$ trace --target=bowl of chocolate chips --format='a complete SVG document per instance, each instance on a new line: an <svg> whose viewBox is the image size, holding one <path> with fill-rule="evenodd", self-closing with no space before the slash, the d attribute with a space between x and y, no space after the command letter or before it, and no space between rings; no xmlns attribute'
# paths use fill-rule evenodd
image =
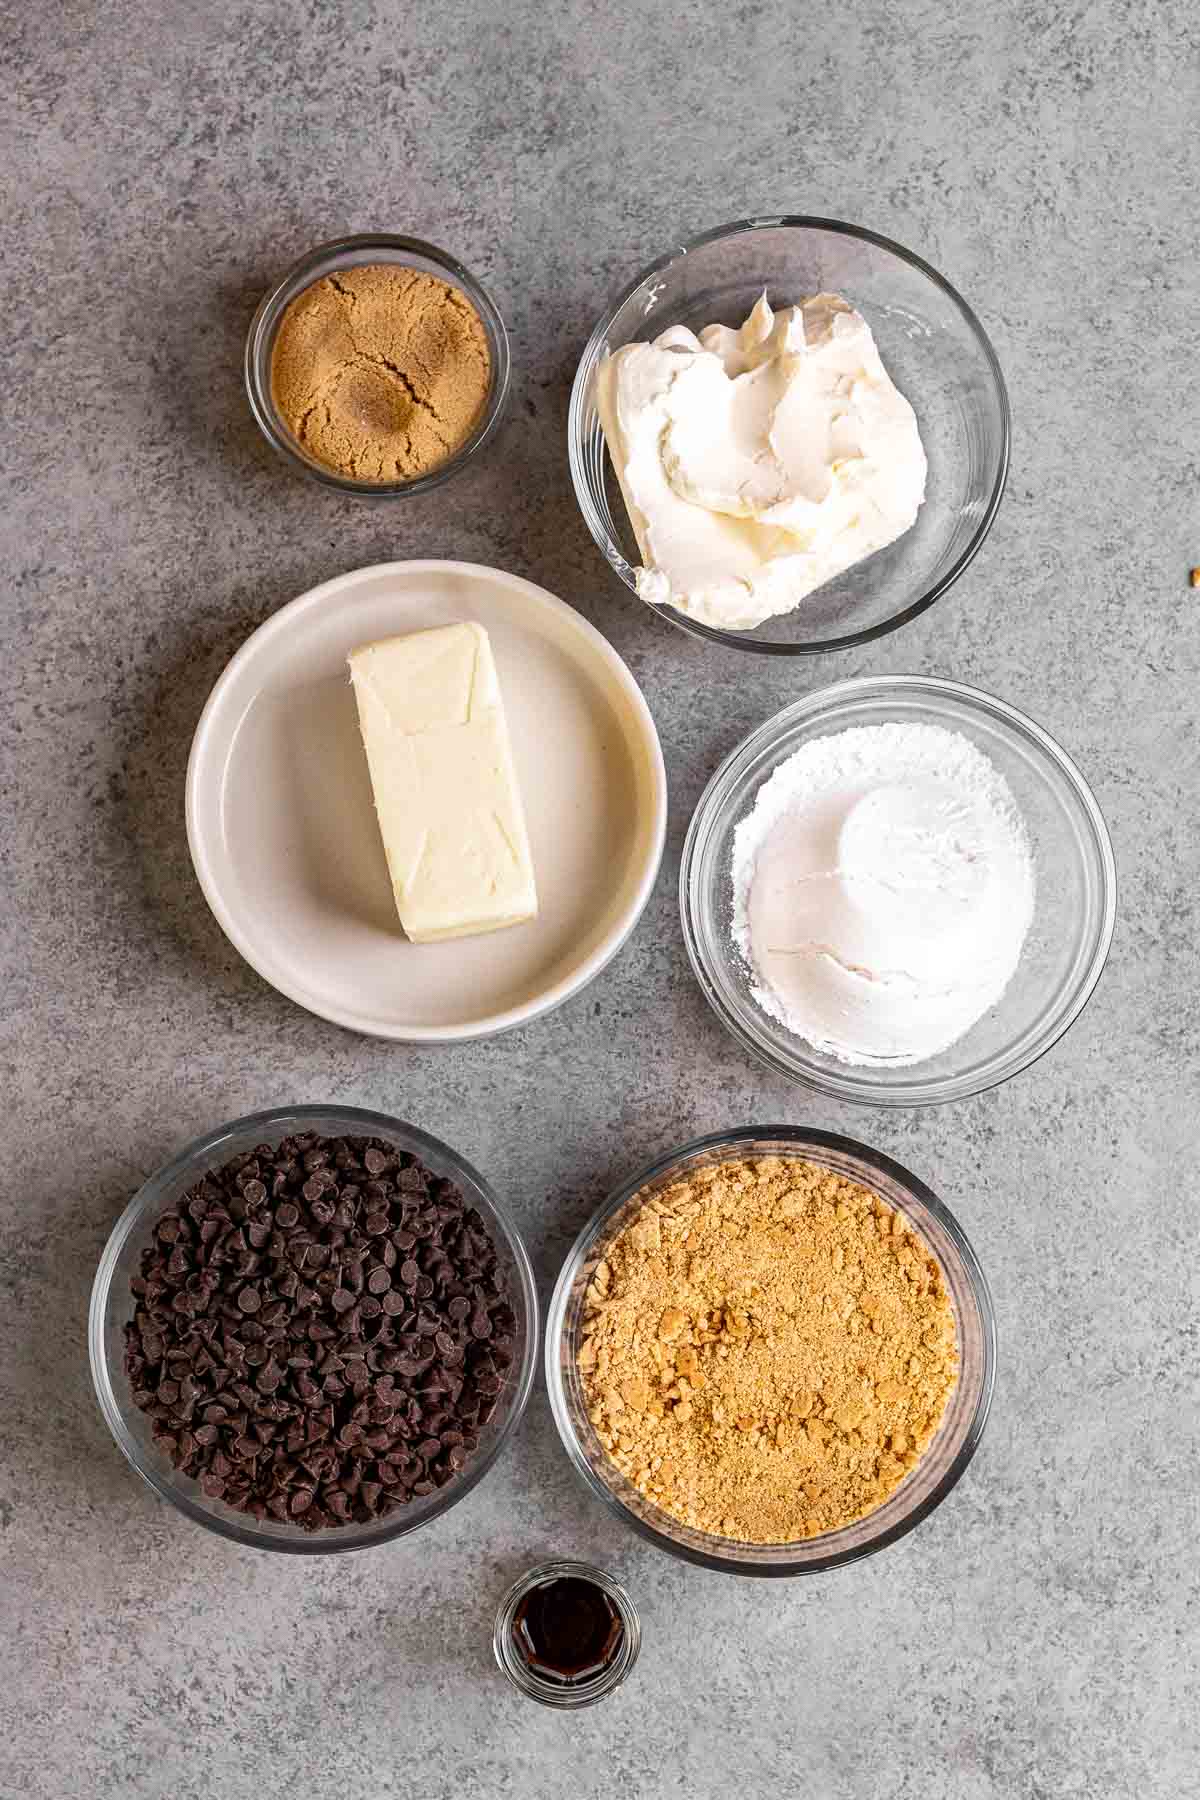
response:
<svg viewBox="0 0 1200 1800"><path fill-rule="evenodd" d="M195 1141L142 1186L113 1229L94 1281L89 1320L90 1359L99 1405L120 1449L146 1482L192 1520L245 1545L286 1552L331 1553L382 1543L422 1527L464 1497L491 1467L528 1402L538 1341L536 1289L520 1234L483 1178L447 1145L408 1124L362 1109L309 1105L259 1113L218 1128Z"/></svg>

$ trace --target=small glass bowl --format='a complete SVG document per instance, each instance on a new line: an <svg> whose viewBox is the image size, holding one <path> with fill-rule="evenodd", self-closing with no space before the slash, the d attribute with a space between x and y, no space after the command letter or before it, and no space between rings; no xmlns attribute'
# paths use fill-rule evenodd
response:
<svg viewBox="0 0 1200 1800"><path fill-rule="evenodd" d="M244 379L251 409L263 434L280 455L294 467L327 487L368 498L389 498L427 493L461 471L492 437L507 399L510 371L508 336L501 315L481 284L447 252L420 240L384 233L354 235L324 243L297 262L263 298L249 327L244 358ZM271 369L276 334L284 311L299 294L317 280L346 268L391 262L435 276L462 291L477 313L487 335L491 364L488 400L474 431L456 454L423 476L387 484L363 482L345 476L310 457L285 423L274 402Z"/></svg>
<svg viewBox="0 0 1200 1800"><path fill-rule="evenodd" d="M567 1257L550 1302L546 1331L546 1379L553 1417L569 1459L591 1492L643 1537L672 1554L718 1572L771 1577L819 1573L870 1555L903 1537L940 1504L964 1473L979 1443L989 1411L995 1379L996 1345L994 1309L987 1282L970 1244L949 1211L924 1184L891 1159L849 1139L813 1129L782 1125L743 1128L705 1136L668 1153L619 1188L586 1226ZM702 1167L730 1160L753 1160L765 1157L789 1157L813 1162L866 1187L903 1215L940 1263L955 1313L959 1359L958 1379L935 1438L910 1474L879 1509L838 1530L794 1543L747 1544L690 1528L658 1507L625 1478L604 1451L588 1416L577 1361L582 1334L584 1297L598 1263L651 1196Z"/></svg>
<svg viewBox="0 0 1200 1800"><path fill-rule="evenodd" d="M623 1586L605 1571L578 1560L558 1559L538 1565L516 1580L504 1595L497 1610L493 1636L493 1652L498 1666L518 1693L557 1710L575 1710L595 1704L617 1690L632 1670L640 1653L641 1630L638 1612ZM600 1588L615 1606L623 1626L623 1638L614 1659L597 1674L575 1683L555 1682L538 1674L518 1655L513 1646L513 1623L518 1605L530 1593L547 1582L576 1578L589 1582Z"/></svg>
<svg viewBox="0 0 1200 1800"><path fill-rule="evenodd" d="M363 1549L409 1535L455 1506L487 1474L523 1414L531 1390L539 1333L536 1289L528 1256L518 1232L492 1190L474 1168L441 1141L404 1122L366 1110L330 1105L299 1105L246 1116L197 1138L143 1185L114 1226L93 1283L88 1326L91 1371L100 1408L119 1448L140 1476L188 1518L226 1538L253 1548L312 1555ZM307 1533L299 1525L267 1519L259 1521L203 1494L198 1483L175 1469L153 1440L150 1418L133 1403L124 1366L124 1326L135 1306L129 1285L160 1216L208 1171L263 1143L273 1148L286 1136L311 1131L326 1136L378 1136L417 1156L433 1173L454 1181L487 1223L510 1288L516 1325L512 1371L496 1411L481 1432L479 1449L455 1480L380 1520Z"/></svg>
<svg viewBox="0 0 1200 1800"><path fill-rule="evenodd" d="M1010 411L1000 364L980 321L954 288L924 259L882 235L835 220L774 215L719 227L665 253L619 294L590 337L574 381L568 421L569 458L576 497L588 528L611 567L634 593L640 553L609 458L594 401L594 373L603 356L678 324L696 331L713 321L739 325L763 291L777 309L824 290L841 293L867 318L890 376L916 412L929 466L926 497L913 527L893 543L802 599L794 610L744 632L707 626L666 605L659 610L692 635L746 651L778 656L818 653L862 644L892 631L930 606L967 569L993 523L1004 489L1009 461Z"/></svg>
<svg viewBox="0 0 1200 1800"><path fill-rule="evenodd" d="M1045 731L1008 704L969 687L933 677L897 675L852 679L818 690L781 711L752 733L717 770L697 805L685 841L680 872L680 903L684 936L694 972L711 1007L741 1045L775 1072L838 1099L880 1106L915 1106L964 1098L999 1084L1031 1065L1060 1038L1079 1015L1100 978L1114 932L1117 874L1109 835L1096 801L1077 766ZM898 722L938 726L965 735L1006 778L1028 832L1035 862L1035 912L1018 966L1000 1001L951 1047L919 1065L853 1066L817 1051L761 1009L752 996L750 971L732 936L732 853L735 828L752 808L761 785L801 745L848 728Z"/></svg>

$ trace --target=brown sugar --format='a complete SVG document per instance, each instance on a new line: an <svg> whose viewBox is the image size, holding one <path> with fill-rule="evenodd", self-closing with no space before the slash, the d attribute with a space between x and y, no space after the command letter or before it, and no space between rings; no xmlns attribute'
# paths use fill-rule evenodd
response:
<svg viewBox="0 0 1200 1800"><path fill-rule="evenodd" d="M381 263L346 269L314 282L289 304L280 322L272 354L272 395L281 416L308 456L343 476L377 485L423 476L451 458L470 437L486 405L490 383L490 352L484 324L466 296L448 283L411 267Z"/></svg>
<svg viewBox="0 0 1200 1800"><path fill-rule="evenodd" d="M692 1527L747 1542L780 1544L832 1531L878 1508L915 1465L934 1436L957 1378L955 1317L939 1263L901 1215L866 1188L805 1160L778 1157L720 1163L650 1197L594 1270L588 1290L578 1361L591 1420L608 1455L647 1498Z"/></svg>

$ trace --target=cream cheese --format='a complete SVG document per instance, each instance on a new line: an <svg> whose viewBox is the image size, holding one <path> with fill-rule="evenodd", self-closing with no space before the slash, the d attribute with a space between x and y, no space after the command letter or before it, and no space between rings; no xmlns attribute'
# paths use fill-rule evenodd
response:
<svg viewBox="0 0 1200 1800"><path fill-rule="evenodd" d="M425 943L513 926L537 915L538 905L530 848L488 632L476 623L465 622L391 638L356 650L348 659L378 817L400 921L410 939Z"/></svg>
<svg viewBox="0 0 1200 1800"><path fill-rule="evenodd" d="M912 526L924 497L927 463L912 407L890 380L865 319L838 295L819 294L775 314L763 294L740 329L711 324L698 335L674 326L651 342L632 343L603 360L597 372L596 405L643 561L636 575L638 593L650 603L670 605L705 624L740 631L793 608L809 593L853 564L894 541Z"/></svg>

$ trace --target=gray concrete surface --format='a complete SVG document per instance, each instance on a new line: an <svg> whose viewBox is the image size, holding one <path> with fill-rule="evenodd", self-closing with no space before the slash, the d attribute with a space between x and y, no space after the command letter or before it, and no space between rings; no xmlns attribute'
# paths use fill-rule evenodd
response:
<svg viewBox="0 0 1200 1800"><path fill-rule="evenodd" d="M904 0L840 7L367 3L10 4L4 7L4 647L0 675L3 1159L0 1241L0 1794L49 1800L619 1796L1169 1800L1197 1791L1196 1156L1200 1147L1197 752L1200 370L1196 145L1200 27L1187 1L944 6ZM729 1122L811 1120L895 1152L958 1210L995 1285L1004 1360L994 1417L976 1464L944 1508L898 1549L839 1574L770 1588L696 1573L638 1545L575 1485L539 1395L503 1463L461 1508L410 1546L304 1564L237 1551L182 1523L126 1469L94 1409L82 1343L87 1289L104 1236L132 1188L174 1147L224 1116L321 1096L384 1106L450 1137L513 1199L547 1287L572 1235L614 1179L679 1138ZM504 565L562 593L610 636L640 676L661 729L673 793L669 853L654 900L627 950L587 995L529 1030L469 1049L422 1052L357 1040L287 1005L242 965L208 916L190 873L180 814L186 744L210 682L249 628L309 584L374 559L445 554ZM990 542L963 582L918 623L865 652L784 668L706 649L639 608L602 566L573 508L563 445L568 379L606 293L678 233L779 206L868 222L923 251L979 307L1009 374L1016 423L1011 486ZM788 696L852 672L912 669L976 681L1030 711L1079 756L1112 826L1123 884L1119 933L1100 994L1066 1041L1024 1078L964 1106L898 1117L836 1108L763 1077L722 1035L691 982L677 928L673 880L686 819L715 761ZM477 472L414 506L376 508L336 499L288 473L255 434L239 384L243 331L268 278L316 239L374 225L433 237L481 272L512 322L516 393L500 444ZM594 1555L627 1579L645 1615L637 1678L606 1708L565 1720L513 1698L489 1666L488 1623L499 1591L530 1560L552 1551Z"/></svg>

